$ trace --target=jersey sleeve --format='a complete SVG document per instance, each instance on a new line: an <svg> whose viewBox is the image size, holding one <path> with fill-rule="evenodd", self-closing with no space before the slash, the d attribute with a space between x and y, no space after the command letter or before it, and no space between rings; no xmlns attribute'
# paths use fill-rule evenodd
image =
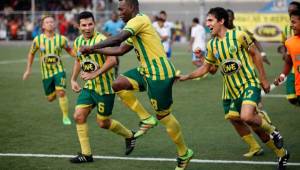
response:
<svg viewBox="0 0 300 170"><path fill-rule="evenodd" d="M146 22L142 17L138 16L135 17L128 21L126 25L123 30L129 31L132 35L133 36L138 34L147 23Z"/></svg>
<svg viewBox="0 0 300 170"><path fill-rule="evenodd" d="M39 36L36 36L33 41L30 48L30 52L31 54L35 54L36 52L39 48L38 39Z"/></svg>
<svg viewBox="0 0 300 170"><path fill-rule="evenodd" d="M196 33L196 29L193 27L191 30L191 37L195 37Z"/></svg>
<svg viewBox="0 0 300 170"><path fill-rule="evenodd" d="M133 43L132 38L128 38L125 42L125 44L130 45L128 46L133 46Z"/></svg>
<svg viewBox="0 0 300 170"><path fill-rule="evenodd" d="M70 47L68 39L64 36L61 36L62 42L61 46L62 45L61 47L67 50L68 49L72 48Z"/></svg>
<svg viewBox="0 0 300 170"><path fill-rule="evenodd" d="M253 44L253 40L251 38L246 32L242 31L238 31L237 34L237 39L245 49L247 49Z"/></svg>
<svg viewBox="0 0 300 170"><path fill-rule="evenodd" d="M213 41L211 40L207 43L206 47L206 51L205 62L213 65L218 65L218 63L216 57L214 56L213 49Z"/></svg>

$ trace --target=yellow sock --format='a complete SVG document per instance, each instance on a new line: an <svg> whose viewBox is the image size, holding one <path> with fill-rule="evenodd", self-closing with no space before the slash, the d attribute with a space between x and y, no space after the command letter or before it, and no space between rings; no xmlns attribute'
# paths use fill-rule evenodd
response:
<svg viewBox="0 0 300 170"><path fill-rule="evenodd" d="M186 154L188 148L187 147L185 144L184 139L182 134L180 125L178 121L176 119L172 114L169 114L169 115L165 117L160 120L161 123L166 126L166 128L167 132L175 144L176 144L178 155L181 156L185 154Z"/></svg>
<svg viewBox="0 0 300 170"><path fill-rule="evenodd" d="M131 131L124 126L119 122L113 119L111 119L111 124L109 128L109 130L110 130L116 134L123 136L125 138L131 138L133 134L132 133Z"/></svg>
<svg viewBox="0 0 300 170"><path fill-rule="evenodd" d="M141 120L143 120L149 118L151 116L145 109L141 104L132 91L122 90L118 92L117 91L117 95L121 98L122 102L134 112L137 113L137 114Z"/></svg>
<svg viewBox="0 0 300 170"><path fill-rule="evenodd" d="M253 149L261 148L257 141L256 140L251 133L242 137L242 140L250 146L250 150Z"/></svg>
<svg viewBox="0 0 300 170"><path fill-rule="evenodd" d="M63 97L59 97L59 103L61 110L63 114L63 117L67 117L68 115L68 99L66 95Z"/></svg>
<svg viewBox="0 0 300 170"><path fill-rule="evenodd" d="M265 130L268 134L271 134L275 129L276 128L269 123L263 118L261 118L262 122L260 126L261 128Z"/></svg>
<svg viewBox="0 0 300 170"><path fill-rule="evenodd" d="M88 127L87 123L83 123L85 124L78 124L76 125L77 129L77 132L79 140L81 147L82 154L87 155L91 155L91 150L89 141L88 132Z"/></svg>
<svg viewBox="0 0 300 170"><path fill-rule="evenodd" d="M267 142L266 143L266 144L270 149L274 151L277 157L283 157L285 154L285 152L284 148L278 149L274 144L273 140L271 139Z"/></svg>

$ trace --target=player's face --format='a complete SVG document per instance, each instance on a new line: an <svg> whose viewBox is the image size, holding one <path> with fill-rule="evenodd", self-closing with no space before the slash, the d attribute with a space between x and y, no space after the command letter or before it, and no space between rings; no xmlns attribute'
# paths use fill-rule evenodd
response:
<svg viewBox="0 0 300 170"><path fill-rule="evenodd" d="M122 1L121 2L120 0L118 9L119 11L119 16L124 22L128 22L132 17L133 10L134 10L133 6L127 4L125 0Z"/></svg>
<svg viewBox="0 0 300 170"><path fill-rule="evenodd" d="M43 21L42 27L44 31L48 31L49 32L50 31L51 32L55 30L55 25L54 18L50 17L46 17Z"/></svg>
<svg viewBox="0 0 300 170"><path fill-rule="evenodd" d="M291 27L293 30L295 35L300 35L300 17L298 16L296 16L292 15L291 18Z"/></svg>
<svg viewBox="0 0 300 170"><path fill-rule="evenodd" d="M215 36L219 33L220 30L222 25L223 25L224 21L223 20L219 21L217 19L214 15L208 14L206 20L206 25L210 30L212 35Z"/></svg>
<svg viewBox="0 0 300 170"><path fill-rule="evenodd" d="M85 39L86 38L90 38L92 37L94 32L95 24L92 18L83 18L85 19L80 19L79 26L79 28Z"/></svg>

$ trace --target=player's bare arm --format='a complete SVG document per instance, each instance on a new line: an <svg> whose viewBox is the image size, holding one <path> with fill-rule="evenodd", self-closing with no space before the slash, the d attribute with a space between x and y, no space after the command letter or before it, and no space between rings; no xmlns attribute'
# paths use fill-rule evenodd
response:
<svg viewBox="0 0 300 170"><path fill-rule="evenodd" d="M106 60L102 67L93 72L82 72L81 75L80 75L83 80L89 80L93 79L98 76L104 73L105 73L116 65L117 65L117 60L115 56L108 56L106 59Z"/></svg>
<svg viewBox="0 0 300 170"><path fill-rule="evenodd" d="M107 47L111 47L119 45L121 43L127 39L131 36L131 33L129 31L123 30L117 35L109 38L99 43L94 45L95 46L82 46L79 51L83 54L87 54L95 52L94 51L94 50L103 48Z"/></svg>
<svg viewBox="0 0 300 170"><path fill-rule="evenodd" d="M292 68L293 64L293 62L291 56L287 54L286 56L288 57L285 58L285 62L284 67L280 75L275 79L274 83L275 85L279 85L282 81L283 82L286 77L290 72Z"/></svg>
<svg viewBox="0 0 300 170"><path fill-rule="evenodd" d="M31 70L34 58L34 53L33 55L30 51L28 54L27 63L26 69L23 75L23 80L29 79L28 78L31 73Z"/></svg>
<svg viewBox="0 0 300 170"><path fill-rule="evenodd" d="M117 57L121 56L126 53L133 49L133 46L131 46L125 43L123 43L119 46L115 47L107 47L99 49L94 50L94 53L99 53L104 55L113 56L117 56Z"/></svg>
<svg viewBox="0 0 300 170"><path fill-rule="evenodd" d="M75 60L72 73L71 80L71 86L73 91L76 92L80 92L81 88L77 81L77 79L81 69L79 61L76 58Z"/></svg>
<svg viewBox="0 0 300 170"><path fill-rule="evenodd" d="M184 75L179 76L179 80L182 81L183 81L187 80L192 79L203 76L204 75L209 72L212 65L206 62L205 61L203 65L192 72L190 74Z"/></svg>
<svg viewBox="0 0 300 170"><path fill-rule="evenodd" d="M264 91L267 93L270 91L270 84L267 79L261 55L254 44L252 44L248 49L249 54L250 54L257 69L259 74L259 78L261 83L261 85Z"/></svg>

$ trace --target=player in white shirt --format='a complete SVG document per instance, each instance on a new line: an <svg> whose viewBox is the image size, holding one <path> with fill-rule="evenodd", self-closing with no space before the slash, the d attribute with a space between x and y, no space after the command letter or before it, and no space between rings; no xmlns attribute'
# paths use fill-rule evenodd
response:
<svg viewBox="0 0 300 170"><path fill-rule="evenodd" d="M192 52L192 62L196 67L200 67L202 64L204 60L205 52L205 33L205 29L203 26L199 24L199 20L198 18L194 18L192 22L191 36L190 43L190 48Z"/></svg>
<svg viewBox="0 0 300 170"><path fill-rule="evenodd" d="M158 17L157 19L158 27L157 26L156 30L158 33L161 39L161 41L163 45L165 51L167 55L167 56L169 60L171 56L170 53L171 49L170 51L170 30L164 26L164 21L163 19Z"/></svg>

